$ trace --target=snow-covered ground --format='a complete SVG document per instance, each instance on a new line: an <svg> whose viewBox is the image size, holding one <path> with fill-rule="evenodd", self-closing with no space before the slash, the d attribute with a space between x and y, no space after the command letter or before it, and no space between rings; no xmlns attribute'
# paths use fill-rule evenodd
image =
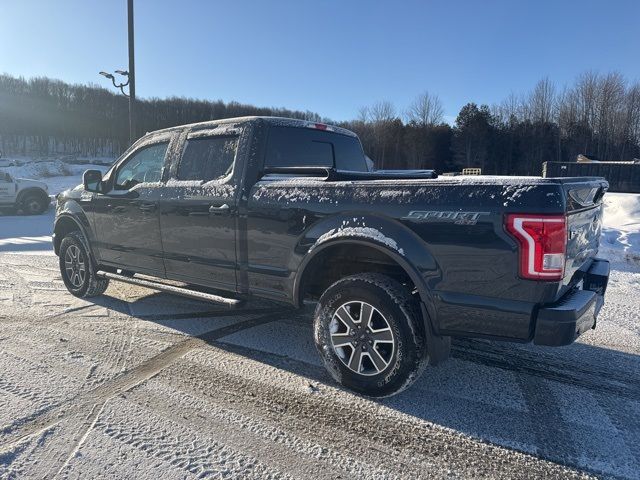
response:
<svg viewBox="0 0 640 480"><path fill-rule="evenodd" d="M639 195L607 194L601 254L611 259L613 268L606 300L595 330L585 333L575 344L557 349L475 340L454 340L451 359L439 368L428 369L412 388L398 396L376 402L337 388L322 368L314 348L310 317L266 303L250 303L239 312L113 282L104 296L86 302L65 292L50 245L51 214L32 217L0 216L0 478L315 478L582 478L589 476L640 479L640 256Z"/></svg>
<svg viewBox="0 0 640 480"><path fill-rule="evenodd" d="M601 239L601 253L613 261L627 261L640 263L640 194L608 193L604 197L605 205L603 224L603 231Z"/></svg>

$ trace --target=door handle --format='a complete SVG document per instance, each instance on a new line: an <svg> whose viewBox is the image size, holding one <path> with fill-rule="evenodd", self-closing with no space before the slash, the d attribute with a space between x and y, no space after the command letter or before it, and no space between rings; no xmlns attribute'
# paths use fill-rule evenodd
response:
<svg viewBox="0 0 640 480"><path fill-rule="evenodd" d="M139 205L139 209L145 212L151 212L155 210L156 210L157 206L155 203L143 203Z"/></svg>
<svg viewBox="0 0 640 480"><path fill-rule="evenodd" d="M230 212L230 208L228 204L225 203L225 204L218 206L211 205L208 210L210 214L227 214Z"/></svg>

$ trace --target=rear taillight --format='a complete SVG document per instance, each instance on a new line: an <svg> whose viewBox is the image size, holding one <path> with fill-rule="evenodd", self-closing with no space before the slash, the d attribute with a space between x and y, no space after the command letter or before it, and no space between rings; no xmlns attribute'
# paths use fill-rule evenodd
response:
<svg viewBox="0 0 640 480"><path fill-rule="evenodd" d="M519 242L520 277L528 279L554 281L563 279L564 274L565 259L567 240L566 217L557 215L532 215L508 214L506 218L506 229Z"/></svg>

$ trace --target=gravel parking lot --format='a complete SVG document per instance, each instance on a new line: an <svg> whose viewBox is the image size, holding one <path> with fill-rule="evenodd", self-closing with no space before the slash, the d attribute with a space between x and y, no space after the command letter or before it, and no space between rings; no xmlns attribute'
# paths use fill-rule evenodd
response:
<svg viewBox="0 0 640 480"><path fill-rule="evenodd" d="M92 303L67 294L50 247L51 213L37 217L0 217L0 478L94 478L108 476L144 479L214 477L306 478L529 477L559 478L593 476L640 478L640 267L636 261L615 258L607 299L596 329L585 334L572 346L556 349L473 340L454 340L452 358L440 367L429 369L410 390L389 399L374 401L337 388L325 372L313 347L310 315L272 304L252 302L237 311L116 283Z"/></svg>

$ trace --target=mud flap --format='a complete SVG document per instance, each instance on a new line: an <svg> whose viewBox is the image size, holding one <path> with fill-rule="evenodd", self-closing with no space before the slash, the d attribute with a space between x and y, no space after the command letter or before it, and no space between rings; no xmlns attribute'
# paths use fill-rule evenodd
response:
<svg viewBox="0 0 640 480"><path fill-rule="evenodd" d="M426 307L423 302L420 302L420 306L422 314L425 331L426 342L427 346L427 351L429 358L429 366L436 366L442 363L448 359L450 355L451 341L451 337L438 335L434 333L431 320Z"/></svg>
<svg viewBox="0 0 640 480"><path fill-rule="evenodd" d="M600 310L604 304L604 297L608 283L610 272L610 264L608 260L595 258L583 280L583 289L595 292L597 295L595 313L596 320L591 328L596 329L597 317Z"/></svg>

